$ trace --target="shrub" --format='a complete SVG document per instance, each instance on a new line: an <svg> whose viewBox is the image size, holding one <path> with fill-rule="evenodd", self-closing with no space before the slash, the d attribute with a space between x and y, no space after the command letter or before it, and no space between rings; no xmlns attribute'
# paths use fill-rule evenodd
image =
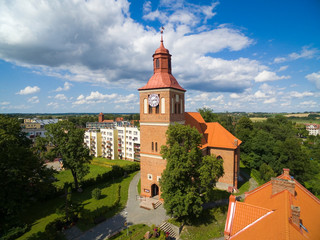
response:
<svg viewBox="0 0 320 240"><path fill-rule="evenodd" d="M101 197L101 189L97 188L96 188L92 190L92 197L97 200L99 200Z"/></svg>
<svg viewBox="0 0 320 240"><path fill-rule="evenodd" d="M119 184L117 184L117 190L116 195L117 193L115 200L113 204L114 207L118 205L120 202L120 198L121 194L120 196L121 192L120 194L121 189L121 185Z"/></svg>
<svg viewBox="0 0 320 240"><path fill-rule="evenodd" d="M12 240L16 239L22 235L27 231L29 230L29 226L27 225L23 225L25 226L21 226L15 227L9 230L9 232L8 232L0 238L2 240Z"/></svg>

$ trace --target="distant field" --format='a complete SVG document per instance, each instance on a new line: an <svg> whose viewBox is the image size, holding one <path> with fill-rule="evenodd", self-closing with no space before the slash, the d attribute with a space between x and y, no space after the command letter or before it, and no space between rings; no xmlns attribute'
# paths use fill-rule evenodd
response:
<svg viewBox="0 0 320 240"><path fill-rule="evenodd" d="M265 117L254 117L249 119L253 122L259 122L267 120L267 118Z"/></svg>
<svg viewBox="0 0 320 240"><path fill-rule="evenodd" d="M290 117L308 117L309 115L309 113L299 113L295 114L289 114L283 116Z"/></svg>
<svg viewBox="0 0 320 240"><path fill-rule="evenodd" d="M313 123L320 124L320 120L319 119L315 120L301 119L289 119L293 122L300 123Z"/></svg>

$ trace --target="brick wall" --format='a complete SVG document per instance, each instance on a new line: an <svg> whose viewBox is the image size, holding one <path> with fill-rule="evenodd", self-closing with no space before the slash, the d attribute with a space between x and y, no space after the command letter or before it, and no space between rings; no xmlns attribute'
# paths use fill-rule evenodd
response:
<svg viewBox="0 0 320 240"><path fill-rule="evenodd" d="M276 194L284 190L288 190L292 195L295 195L295 182L291 180L275 178L271 178L272 190L272 195Z"/></svg>

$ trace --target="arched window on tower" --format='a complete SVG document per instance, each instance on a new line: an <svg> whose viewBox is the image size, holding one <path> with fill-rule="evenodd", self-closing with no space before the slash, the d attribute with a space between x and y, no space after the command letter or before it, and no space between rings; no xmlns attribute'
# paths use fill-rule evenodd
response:
<svg viewBox="0 0 320 240"><path fill-rule="evenodd" d="M156 59L156 68L160 68L159 59Z"/></svg>
<svg viewBox="0 0 320 240"><path fill-rule="evenodd" d="M156 153L158 149L157 146L157 142L155 142L155 149Z"/></svg>
<svg viewBox="0 0 320 240"><path fill-rule="evenodd" d="M174 98L172 98L171 103L171 112L173 115L174 111Z"/></svg>
<svg viewBox="0 0 320 240"><path fill-rule="evenodd" d="M152 151L154 151L154 142L152 142Z"/></svg>
<svg viewBox="0 0 320 240"><path fill-rule="evenodd" d="M148 112L148 103L147 99L144 99L144 114L147 114Z"/></svg>
<svg viewBox="0 0 320 240"><path fill-rule="evenodd" d="M164 114L165 112L165 98L161 98L161 114Z"/></svg>
<svg viewBox="0 0 320 240"><path fill-rule="evenodd" d="M171 59L168 59L168 67L170 73L171 71Z"/></svg>
<svg viewBox="0 0 320 240"><path fill-rule="evenodd" d="M216 157L218 158L216 159L221 160L222 159L223 161L223 159L220 155Z"/></svg>

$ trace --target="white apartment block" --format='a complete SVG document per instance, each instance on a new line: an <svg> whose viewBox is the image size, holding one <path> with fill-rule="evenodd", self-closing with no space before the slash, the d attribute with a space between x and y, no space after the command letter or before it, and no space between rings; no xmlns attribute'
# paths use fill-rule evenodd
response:
<svg viewBox="0 0 320 240"><path fill-rule="evenodd" d="M99 156L104 157L110 159L124 159L132 161L140 161L140 131L135 127L117 127L110 128L102 128L99 130L89 130L85 132L84 142L90 149L90 154L97 157Z"/></svg>
<svg viewBox="0 0 320 240"><path fill-rule="evenodd" d="M306 124L306 129L309 133L309 135L313 135L315 136L320 135L320 124L314 124L310 123L312 124Z"/></svg>
<svg viewBox="0 0 320 240"><path fill-rule="evenodd" d="M89 130L85 132L84 137L84 142L86 146L90 149L90 155L94 155L96 157L101 156L101 132L93 130Z"/></svg>
<svg viewBox="0 0 320 240"><path fill-rule="evenodd" d="M102 141L101 142L101 149L102 151L101 156L110 159L118 159L118 149L117 142L118 134L118 130L114 128L102 128L104 129L100 129Z"/></svg>

